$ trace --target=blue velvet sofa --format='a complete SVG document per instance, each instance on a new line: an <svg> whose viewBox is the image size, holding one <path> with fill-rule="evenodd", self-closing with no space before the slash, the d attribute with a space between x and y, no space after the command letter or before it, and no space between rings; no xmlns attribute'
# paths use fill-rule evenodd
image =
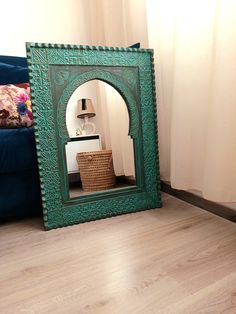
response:
<svg viewBox="0 0 236 314"><path fill-rule="evenodd" d="M36 152L34 133L34 128L19 128L17 129L0 129L0 222L10 218L26 217L40 214L42 211L40 190ZM0 56L0 85L11 84L18 84L28 82L28 74L26 58L20 57Z"/></svg>

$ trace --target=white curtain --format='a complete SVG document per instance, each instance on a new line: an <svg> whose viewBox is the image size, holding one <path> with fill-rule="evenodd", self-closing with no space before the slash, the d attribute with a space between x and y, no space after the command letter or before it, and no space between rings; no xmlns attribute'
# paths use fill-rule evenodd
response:
<svg viewBox="0 0 236 314"><path fill-rule="evenodd" d="M118 0L90 0L91 31L93 44L117 46L127 46L135 42L141 42L141 46L154 48L155 54L158 103L158 117L161 175L162 180L170 181L173 187L179 189L200 191L205 198L220 202L236 202L236 90L235 86L236 78L236 0Z"/></svg>
<svg viewBox="0 0 236 314"><path fill-rule="evenodd" d="M222 202L236 202L236 71L236 0L178 0L147 0L148 33L150 46L155 49L156 59L156 73L158 82L160 158L162 179L169 181L174 188L188 190L192 189L201 191L204 197L211 200Z"/></svg>

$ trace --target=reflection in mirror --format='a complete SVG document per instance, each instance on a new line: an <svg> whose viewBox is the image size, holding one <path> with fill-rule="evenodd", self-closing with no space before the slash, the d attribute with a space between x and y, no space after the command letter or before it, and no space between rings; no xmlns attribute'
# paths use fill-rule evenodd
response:
<svg viewBox="0 0 236 314"><path fill-rule="evenodd" d="M105 82L98 80L92 80L82 85L75 90L68 103L66 113L66 120L67 128L70 139L65 148L69 191L70 198L74 198L89 193L116 188L123 188L131 185L135 185L135 171L133 145L133 141L128 134L129 128L129 117L127 107L124 100L117 90Z"/></svg>

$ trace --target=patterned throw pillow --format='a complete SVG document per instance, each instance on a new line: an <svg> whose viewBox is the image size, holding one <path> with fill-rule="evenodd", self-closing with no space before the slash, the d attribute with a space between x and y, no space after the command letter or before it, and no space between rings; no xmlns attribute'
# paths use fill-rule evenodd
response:
<svg viewBox="0 0 236 314"><path fill-rule="evenodd" d="M0 85L0 128L12 128L25 127L29 127L33 126L33 119L31 103L30 96L30 91L29 86L25 88L18 87L14 85Z"/></svg>

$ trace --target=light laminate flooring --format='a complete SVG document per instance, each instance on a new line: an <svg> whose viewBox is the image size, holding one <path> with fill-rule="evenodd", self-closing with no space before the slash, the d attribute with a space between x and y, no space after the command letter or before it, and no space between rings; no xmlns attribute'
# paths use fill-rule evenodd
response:
<svg viewBox="0 0 236 314"><path fill-rule="evenodd" d="M163 200L163 208L134 213L44 232L39 218L0 225L0 314L75 314L91 313L96 314L136 314L171 313L175 314L214 313L236 313L236 225L230 222L165 194Z"/></svg>

